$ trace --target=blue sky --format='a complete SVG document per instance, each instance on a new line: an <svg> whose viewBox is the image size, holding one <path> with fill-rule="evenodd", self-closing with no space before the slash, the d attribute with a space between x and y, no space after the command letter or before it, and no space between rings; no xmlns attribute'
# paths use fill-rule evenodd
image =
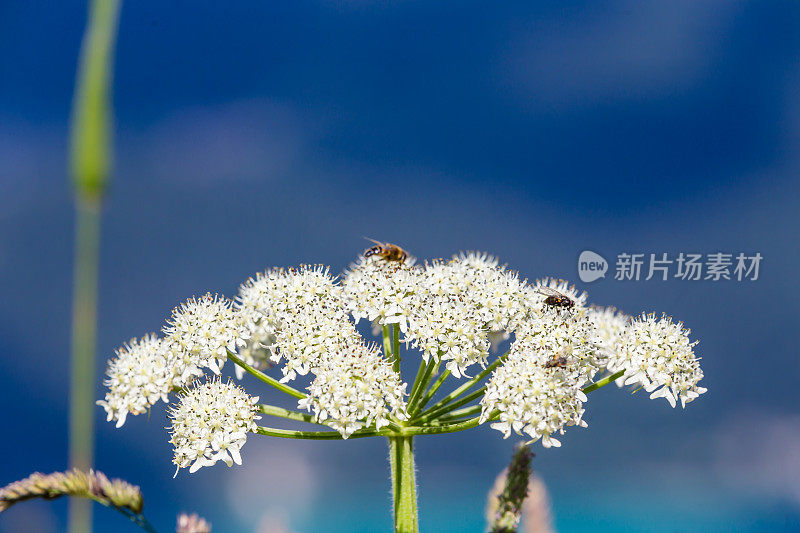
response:
<svg viewBox="0 0 800 533"><path fill-rule="evenodd" d="M114 181L104 215L98 373L119 343L159 328L172 307L185 298L208 291L232 295L241 281L266 266L323 262L340 272L365 246L364 235L400 243L420 258L444 257L463 249L487 250L530 279L550 275L577 280L576 257L587 248L611 258L622 252L759 252L765 257L758 282L614 281L611 277L584 285L592 301L629 311L664 311L687 323L698 340L709 393L684 411L607 387L588 403L589 429L568 431L561 450L538 450L535 466L550 488L558 531L793 531L800 522L800 417L794 392L800 364L796 347L797 297L800 101L798 6L792 2L580 2L558 3L346 2L127 2L122 10L114 87L116 150ZM1 401L10 405L0 450L15 459L0 466L0 482L65 467L72 228L72 205L65 173L67 120L85 7L81 2L11 2L0 4L0 267L0 329ZM251 470L220 467L173 479L163 411L132 420L120 431L105 423L98 408L97 468L143 485L152 519L168 531L178 509L200 510L220 531L252 531L261 520L283 523L296 531L352 531L355 516L363 531L388 529L390 512L384 442L300 443L252 439L243 452ZM486 428L419 441L422 530L480 530L484 494L510 454L512 441ZM0 532L62 530L65 505L50 502L21 507L0 517ZM101 531L119 526L116 516L98 509ZM252 502L243 496L255 485L269 497Z"/></svg>

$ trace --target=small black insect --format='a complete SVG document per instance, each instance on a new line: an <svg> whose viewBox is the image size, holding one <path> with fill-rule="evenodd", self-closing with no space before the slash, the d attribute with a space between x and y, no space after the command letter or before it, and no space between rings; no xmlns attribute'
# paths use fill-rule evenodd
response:
<svg viewBox="0 0 800 533"><path fill-rule="evenodd" d="M544 368L554 368L556 367L561 368L565 368L567 363L567 359L562 356L558 357L554 357L545 363Z"/></svg>
<svg viewBox="0 0 800 533"><path fill-rule="evenodd" d="M571 309L576 304L573 300L567 296L556 290L546 286L541 286L536 288L536 292L547 297L544 300L545 305L556 308L560 308Z"/></svg>

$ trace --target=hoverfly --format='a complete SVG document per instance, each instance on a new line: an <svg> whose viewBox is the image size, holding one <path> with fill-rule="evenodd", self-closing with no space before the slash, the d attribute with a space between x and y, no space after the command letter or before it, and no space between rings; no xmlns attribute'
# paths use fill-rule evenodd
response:
<svg viewBox="0 0 800 533"><path fill-rule="evenodd" d="M364 252L364 257L367 258L373 256L377 256L388 262L396 262L400 264L404 263L408 257L408 253L403 249L397 245L390 243L384 243L368 238L366 239L376 244Z"/></svg>
<svg viewBox="0 0 800 533"><path fill-rule="evenodd" d="M546 362L543 368L554 368L556 367L561 368L565 368L567 363L566 357L561 356L557 357L554 357Z"/></svg>

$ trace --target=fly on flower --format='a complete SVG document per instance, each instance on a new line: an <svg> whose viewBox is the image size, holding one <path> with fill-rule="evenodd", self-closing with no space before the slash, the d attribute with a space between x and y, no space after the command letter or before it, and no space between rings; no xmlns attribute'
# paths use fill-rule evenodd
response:
<svg viewBox="0 0 800 533"><path fill-rule="evenodd" d="M546 362L544 366L546 368L565 368L567 363L566 357L561 356L557 357L554 357Z"/></svg>
<svg viewBox="0 0 800 533"><path fill-rule="evenodd" d="M366 239L376 244L364 252L364 257L367 258L373 256L377 256L388 262L396 262L400 264L404 263L408 257L408 253L403 249L397 245L390 243L385 243L368 238Z"/></svg>
<svg viewBox="0 0 800 533"><path fill-rule="evenodd" d="M546 286L538 286L535 291L547 297L544 300L545 305L555 308L561 308L570 309L574 307L575 303L571 298L556 290Z"/></svg>

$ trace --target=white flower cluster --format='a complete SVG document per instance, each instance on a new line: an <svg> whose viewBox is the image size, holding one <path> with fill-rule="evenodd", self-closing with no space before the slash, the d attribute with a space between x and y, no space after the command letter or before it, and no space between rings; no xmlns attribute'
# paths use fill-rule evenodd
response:
<svg viewBox="0 0 800 533"><path fill-rule="evenodd" d="M375 424L378 429L387 424L391 414L400 419L406 418L403 398L405 386L378 349L367 347L348 316L342 293L342 286L337 284L324 267L303 267L299 269L275 269L248 281L240 289L238 308L253 332L261 328L275 340L266 346L273 353L272 360L276 362L284 361L282 382L292 380L298 375L315 374L307 398L299 402L300 408L314 411L316 419L337 430L346 438L355 430Z"/></svg>
<svg viewBox="0 0 800 533"><path fill-rule="evenodd" d="M622 345L631 317L613 307L607 307L591 306L588 310L589 317L596 329L596 343L599 349L608 359L608 370L613 373L620 369L615 367L617 359L614 355L622 350Z"/></svg>
<svg viewBox="0 0 800 533"><path fill-rule="evenodd" d="M405 400L407 386L378 346L366 345L350 317L367 319L375 326L397 325L407 346L419 348L425 361L441 362L458 379L475 363L484 368L494 339L516 336L506 361L493 372L481 402L480 424L488 421L507 438L513 432L541 439L545 447L561 445L554 435L570 425L587 426L583 420L585 396L581 389L601 370L625 373L618 383L638 385L675 406L679 399L683 406L707 390L697 384L703 376L686 329L670 319L644 315L634 320L612 308L587 308L587 296L563 280L545 279L531 285L487 254L469 253L419 266L374 256L360 259L349 268L340 284L323 265L267 270L242 284L235 302L209 294L189 300L173 311L160 340L154 333L131 341L118 350L108 366L105 399L98 402L120 427L129 413L139 414L177 388L183 388L208 369L218 376L230 350L259 370L281 363L282 383L310 373L314 377L298 407L313 413L315 420L340 432L345 439L362 428L379 428L408 419ZM237 386L216 380L189 389L170 412L176 466L194 471L219 461L240 463L240 451L248 432L257 430L257 402Z"/></svg>
<svg viewBox="0 0 800 533"><path fill-rule="evenodd" d="M210 466L221 460L231 467L233 463L241 464L240 451L246 440L247 433L255 431L257 427L258 397L250 397L242 388L229 382L223 384L218 378L192 388L182 395L178 404L170 409L171 427L171 442L174 448L173 463L177 466L175 476L180 468L190 467L191 474L203 466Z"/></svg>
<svg viewBox="0 0 800 533"><path fill-rule="evenodd" d="M632 317L612 307L591 306L588 310L589 317L595 327L596 334L595 341L599 353L605 358L607 371L612 374L624 369L617 354L621 353L624 349L622 344L625 340L625 335ZM621 388L624 384L625 375L615 380L616 385Z"/></svg>
<svg viewBox="0 0 800 533"><path fill-rule="evenodd" d="M406 341L421 350L424 358L446 361L446 368L456 377L460 377L471 365L478 363L484 367L491 345L491 334L496 333L511 333L525 320L529 312L526 295L517 274L499 266L493 257L482 254L472 253L458 256L447 262L438 261L427 265L421 279L422 290L410 317Z"/></svg>
<svg viewBox="0 0 800 533"><path fill-rule="evenodd" d="M597 372L606 368L607 360L605 352L599 349L596 336L596 327L586 306L587 293L577 291L575 287L562 280L545 279L538 281L531 291L535 296L528 300L532 306L531 318L525 325L525 335L530 335L532 343L544 353L550 354L551 358L563 357L579 371L575 376L580 387L591 381ZM574 303L569 310L545 304L546 295L538 292L541 287L548 287L567 297Z"/></svg>
<svg viewBox="0 0 800 533"><path fill-rule="evenodd" d="M421 287L421 269L410 264L383 260L376 255L368 258L362 257L345 273L342 282L344 302L357 323L363 318L378 326L398 324L402 333L406 332L409 318L414 308L418 306L419 294Z"/></svg>
<svg viewBox="0 0 800 533"><path fill-rule="evenodd" d="M625 369L625 385L637 384L652 394L651 398L663 397L675 408L678 399L683 407L708 390L697 385L703 377L703 373L693 351L697 341L691 342L688 337L690 331L684 328L681 322L674 323L670 317L663 316L657 319L653 314L639 316L629 324L625 332L619 350L612 356L608 368Z"/></svg>
<svg viewBox="0 0 800 533"><path fill-rule="evenodd" d="M274 284L283 278L284 273L283 269L274 269L266 272L257 274L255 278L250 278L240 286L238 295L234 303L240 322L248 333L248 338L246 344L238 349L237 355L246 363L256 369L263 370L271 367L278 357L274 351L275 347L275 325L269 321L262 310L265 304L269 305L264 295L267 285ZM235 369L237 379L242 379L245 371L238 365Z"/></svg>
<svg viewBox="0 0 800 533"><path fill-rule="evenodd" d="M481 401L482 411L480 420L481 424L496 416L499 421L492 423L491 428L501 431L506 439L513 431L518 434L526 433L534 440L541 439L544 447L560 446L561 442L552 436L556 432L563 434L565 425L587 426L582 419L586 397L580 388L583 372L577 360L557 345L549 345L542 339L559 340L554 331L538 331L533 328L522 327L518 331L506 362L495 371L486 387L486 392ZM562 366L546 367L549 361L567 355Z"/></svg>
<svg viewBox="0 0 800 533"><path fill-rule="evenodd" d="M202 369L207 368L219 376L222 365L227 359L227 351L235 352L239 346L243 345L249 336L237 315L232 308L232 303L225 298L207 294L198 299L191 299L175 309L163 330L177 359L177 367L181 375L179 380L187 384L194 377L202 375Z"/></svg>
<svg viewBox="0 0 800 533"><path fill-rule="evenodd" d="M265 345L272 352L271 359L275 364L285 359L282 382L292 380L298 375L305 375L325 357L337 352L343 337L357 336L355 329L349 320L341 298L341 288L330 275L327 268L320 266L302 266L298 269L274 269L250 279L240 288L238 302L239 309L245 321L260 337L261 342L272 342Z"/></svg>
<svg viewBox="0 0 800 533"><path fill-rule="evenodd" d="M405 393L406 384L402 383L399 376L384 358L377 347L369 347L360 342L351 345L336 357L326 358L314 371L316 375L308 390L308 397L298 402L298 408L314 411L315 419L340 432L345 439L357 430L374 425L378 429L389 424L390 413L400 420L407 419L406 406L403 398Z"/></svg>
<svg viewBox="0 0 800 533"><path fill-rule="evenodd" d="M175 373L174 357L168 343L154 334L149 334L140 339L133 339L117 350L114 358L109 361L104 384L109 389L104 398L96 403L105 409L108 421L116 419L116 427L120 427L124 424L129 413L136 415L145 412L160 399L166 402L168 393L172 390Z"/></svg>

